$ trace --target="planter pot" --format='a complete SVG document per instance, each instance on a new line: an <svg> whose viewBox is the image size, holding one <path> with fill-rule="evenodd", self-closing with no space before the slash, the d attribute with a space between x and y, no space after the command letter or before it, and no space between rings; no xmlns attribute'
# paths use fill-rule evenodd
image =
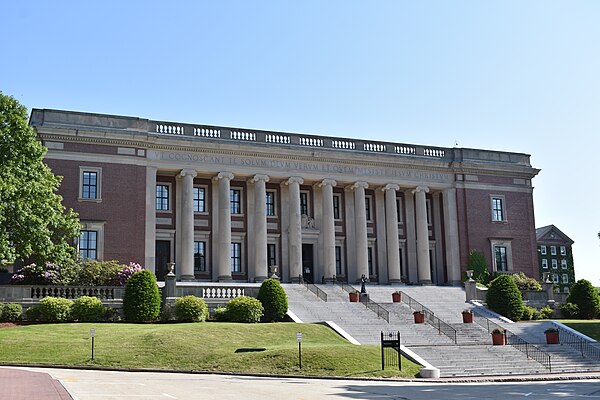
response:
<svg viewBox="0 0 600 400"><path fill-rule="evenodd" d="M462 315L463 323L473 323L473 314L469 312L463 312Z"/></svg>
<svg viewBox="0 0 600 400"><path fill-rule="evenodd" d="M414 318L414 322L417 324L421 324L424 323L424 313L415 313L413 314Z"/></svg>
<svg viewBox="0 0 600 400"><path fill-rule="evenodd" d="M545 333L546 337L546 340L547 344L559 344L559 336L558 332L547 332L549 333Z"/></svg>
<svg viewBox="0 0 600 400"><path fill-rule="evenodd" d="M501 333L492 333L492 339L493 345L505 345L505 334Z"/></svg>
<svg viewBox="0 0 600 400"><path fill-rule="evenodd" d="M359 302L359 298L360 294L358 293L349 293L349 301L352 302Z"/></svg>
<svg viewBox="0 0 600 400"><path fill-rule="evenodd" d="M401 302L401 293L392 293L392 298L393 302Z"/></svg>

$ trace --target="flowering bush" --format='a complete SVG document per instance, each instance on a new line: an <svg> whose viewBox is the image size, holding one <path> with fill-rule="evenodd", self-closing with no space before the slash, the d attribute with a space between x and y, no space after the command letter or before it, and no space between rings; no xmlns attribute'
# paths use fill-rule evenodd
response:
<svg viewBox="0 0 600 400"><path fill-rule="evenodd" d="M114 284L120 286L125 286L130 277L135 273L144 270L142 266L136 263L130 262L128 266L123 266L121 270L117 272L116 276L114 278Z"/></svg>
<svg viewBox="0 0 600 400"><path fill-rule="evenodd" d="M60 270L58 265L49 262L44 266L33 263L23 267L17 271L13 275L9 284L26 285L52 285L59 284L61 280Z"/></svg>

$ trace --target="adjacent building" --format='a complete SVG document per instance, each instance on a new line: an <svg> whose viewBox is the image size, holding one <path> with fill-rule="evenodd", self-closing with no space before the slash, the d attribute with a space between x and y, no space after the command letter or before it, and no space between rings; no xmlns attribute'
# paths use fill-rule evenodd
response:
<svg viewBox="0 0 600 400"><path fill-rule="evenodd" d="M60 190L65 205L78 211L83 228L78 248L82 258L139 262L162 279L171 261L180 280L255 282L275 273L286 283L302 279L313 282L356 281L364 274L373 282L454 284L460 282L471 248L484 253L492 270L521 271L535 278L539 275L531 180L539 171L531 166L528 154L475 149L440 147L148 120L141 118L34 108L29 121L48 150L45 160L55 173L64 177Z"/></svg>
<svg viewBox="0 0 600 400"><path fill-rule="evenodd" d="M549 225L536 229L536 235L538 247L539 272L542 277L546 272L550 279L554 284L555 291L563 293L569 293L569 288L575 281L575 273L573 259L572 246L574 242L554 225Z"/></svg>

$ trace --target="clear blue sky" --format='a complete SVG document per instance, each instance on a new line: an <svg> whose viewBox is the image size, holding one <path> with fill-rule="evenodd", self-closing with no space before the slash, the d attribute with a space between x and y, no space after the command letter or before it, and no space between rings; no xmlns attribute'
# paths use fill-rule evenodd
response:
<svg viewBox="0 0 600 400"><path fill-rule="evenodd" d="M534 180L536 227L554 224L574 240L576 275L599 285L600 231L598 161L600 149L600 1L303 1L167 1L69 1L5 1L1 7L0 89L30 108L53 108L135 116L156 119L435 145L483 148L528 153L540 173Z"/></svg>

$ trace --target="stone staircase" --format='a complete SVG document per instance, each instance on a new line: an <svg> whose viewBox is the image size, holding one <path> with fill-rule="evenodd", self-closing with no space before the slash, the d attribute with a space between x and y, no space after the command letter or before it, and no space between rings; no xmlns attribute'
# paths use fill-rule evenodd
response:
<svg viewBox="0 0 600 400"><path fill-rule="evenodd" d="M332 321L360 343L379 345L381 331L400 331L402 344L440 370L442 377L534 374L554 372L600 371L600 362L582 357L577 351L566 345L546 345L544 331L552 323L510 323L492 316L491 321L507 329L551 355L551 371L513 346L492 346L489 331L477 324L463 324L461 310L477 307L465 302L464 289L456 287L416 286L387 286L367 285L368 296L389 312L389 324L361 303L350 303L346 292L336 285L316 285L327 294L327 302L321 300L304 286L295 284L283 284L288 295L289 309L303 322L311 323ZM397 290L402 291L434 312L435 316L446 322L456 330L457 343L428 324L415 324L411 309L404 303L392 303L391 293Z"/></svg>

